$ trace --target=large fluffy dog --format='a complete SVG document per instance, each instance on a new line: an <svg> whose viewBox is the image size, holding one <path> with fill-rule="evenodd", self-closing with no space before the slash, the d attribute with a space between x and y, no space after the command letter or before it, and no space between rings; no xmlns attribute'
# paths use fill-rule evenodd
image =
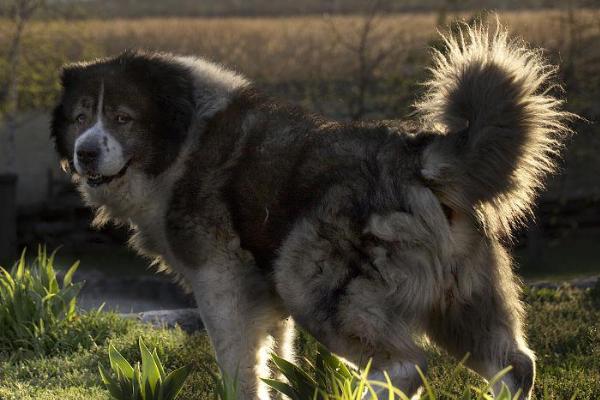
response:
<svg viewBox="0 0 600 400"><path fill-rule="evenodd" d="M265 348L274 342L275 350L291 355L290 317L333 351L360 365L371 357L376 371L388 370L395 384L408 393L414 393L421 383L414 365L425 368L426 360L417 340L424 335L459 358L469 352L468 365L487 379L510 364L513 368L503 380L513 391L522 387L525 399L530 396L535 376L534 355L525 342L519 285L512 272L510 257L501 243L527 215L544 177L555 168L553 160L568 129L561 101L550 95L548 81L554 70L535 52L508 38L502 29L493 34L483 27L464 28L459 38L446 38L446 50L436 55L428 90L416 106L421 116L418 129L392 124L335 122L271 100L240 76L200 59L159 54L127 53L112 58L67 66L62 73L63 94L53 116L52 133L64 165L70 170L87 203L97 209L97 224L113 219L132 226L131 244L140 252L177 273L191 287L221 366L232 376L238 374L243 399L269 398L257 377L265 375Z"/></svg>

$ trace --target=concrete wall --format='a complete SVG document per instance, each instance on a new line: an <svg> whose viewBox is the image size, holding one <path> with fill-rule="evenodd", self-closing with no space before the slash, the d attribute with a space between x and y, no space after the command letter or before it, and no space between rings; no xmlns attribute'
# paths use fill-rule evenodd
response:
<svg viewBox="0 0 600 400"><path fill-rule="evenodd" d="M67 175L60 169L49 131L50 118L49 114L40 112L31 112L22 115L18 118L19 124L16 140L16 165L18 177L17 202L18 206L30 206L42 203L50 194L54 190L68 181ZM0 148L0 154L6 154L6 148ZM0 135L5 135L4 130L0 128ZM2 140L0 146L5 146Z"/></svg>

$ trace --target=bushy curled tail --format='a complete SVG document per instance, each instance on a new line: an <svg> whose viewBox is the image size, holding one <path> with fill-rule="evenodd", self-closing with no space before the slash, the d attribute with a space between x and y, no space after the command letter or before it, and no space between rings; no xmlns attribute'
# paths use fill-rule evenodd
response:
<svg viewBox="0 0 600 400"><path fill-rule="evenodd" d="M550 94L556 86L551 83L557 68L547 64L539 51L527 48L522 42L508 39L507 31L498 24L494 33L484 26L469 27L465 25L456 36L444 36L445 50L435 52L431 79L425 83L427 90L422 99L416 103L417 110L424 124L439 133L423 153L422 175L450 208L474 214L488 234L501 236L510 235L511 230L529 216L534 199L544 183L545 176L555 171L557 158L565 139L571 131L566 124L575 116L563 110L563 101Z"/></svg>

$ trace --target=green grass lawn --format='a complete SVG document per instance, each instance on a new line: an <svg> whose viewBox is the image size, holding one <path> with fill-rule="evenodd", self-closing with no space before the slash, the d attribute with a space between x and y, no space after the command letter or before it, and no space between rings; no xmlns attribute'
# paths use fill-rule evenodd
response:
<svg viewBox="0 0 600 400"><path fill-rule="evenodd" d="M108 365L108 342L113 343L128 360L139 358L138 337L142 335L149 348L157 347L167 370L191 363L193 371L183 390L180 399L212 399L212 381L208 370L217 371L207 337L201 333L190 336L178 329L155 329L130 320L124 320L111 313L94 313L81 316L64 328L64 337L51 352L42 358L24 355L6 354L0 356L0 400L109 399L108 392L102 387L97 368L98 362ZM569 399L574 393L577 399L600 399L600 295L574 290L557 291L545 289L527 293L530 344L538 355L537 399ZM456 362L432 347L430 351L430 368L428 374L431 384L437 389L456 394L462 393L467 385L483 386L483 382L474 374L463 368L456 369ZM297 343L300 349L313 349L302 336Z"/></svg>

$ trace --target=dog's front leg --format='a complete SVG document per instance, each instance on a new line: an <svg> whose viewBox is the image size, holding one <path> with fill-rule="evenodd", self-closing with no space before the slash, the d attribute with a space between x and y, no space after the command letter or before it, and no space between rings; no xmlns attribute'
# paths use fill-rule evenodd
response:
<svg viewBox="0 0 600 400"><path fill-rule="evenodd" d="M243 265L238 261L213 260L194 272L193 289L200 313L214 348L219 366L229 379L236 379L238 384L239 398L245 400L269 400L269 391L260 378L270 377L267 363L271 346L271 339L268 332L285 317L277 296L274 296L266 278L260 274L253 265Z"/></svg>

